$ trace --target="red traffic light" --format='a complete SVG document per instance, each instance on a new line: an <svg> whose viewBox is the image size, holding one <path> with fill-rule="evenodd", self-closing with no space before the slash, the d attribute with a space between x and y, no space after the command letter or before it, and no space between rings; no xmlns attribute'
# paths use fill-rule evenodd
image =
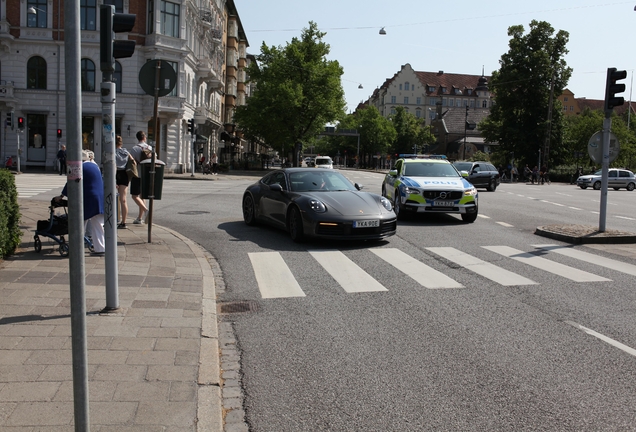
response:
<svg viewBox="0 0 636 432"><path fill-rule="evenodd" d="M58 140L60 138L62 138L62 129L57 129L57 136Z"/></svg>
<svg viewBox="0 0 636 432"><path fill-rule="evenodd" d="M18 128L20 129L24 129L24 118L22 117L18 117Z"/></svg>

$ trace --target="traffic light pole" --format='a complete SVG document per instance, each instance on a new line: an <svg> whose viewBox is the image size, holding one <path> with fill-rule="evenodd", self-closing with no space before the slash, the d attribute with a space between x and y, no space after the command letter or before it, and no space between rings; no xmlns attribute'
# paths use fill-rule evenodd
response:
<svg viewBox="0 0 636 432"><path fill-rule="evenodd" d="M117 222L117 211L115 147L115 133L114 129L115 107L115 93L116 87L112 80L112 74L104 72L104 82L100 83L102 110L102 156L104 187L104 223L105 245L105 269L106 303L105 311L113 311L119 309L118 282Z"/></svg>
<svg viewBox="0 0 636 432"><path fill-rule="evenodd" d="M196 160L195 159L195 149L196 133L193 132L191 135L191 150L192 156L191 154L192 166L192 172L191 177L194 177L195 175Z"/></svg>
<svg viewBox="0 0 636 432"><path fill-rule="evenodd" d="M611 110L605 112L605 117L603 123L603 139L602 166L601 189L599 223L599 232L605 232L606 228L607 201L608 197L608 185L609 163L609 146L611 126Z"/></svg>
<svg viewBox="0 0 636 432"><path fill-rule="evenodd" d="M21 173L21 150L20 139L21 131L19 128L16 133L17 141L17 173Z"/></svg>

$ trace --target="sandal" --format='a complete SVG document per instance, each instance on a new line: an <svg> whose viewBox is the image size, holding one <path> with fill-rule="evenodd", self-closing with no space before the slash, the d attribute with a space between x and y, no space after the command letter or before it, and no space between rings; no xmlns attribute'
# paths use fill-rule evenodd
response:
<svg viewBox="0 0 636 432"><path fill-rule="evenodd" d="M125 229L127 228L125 223L121 223L117 225L117 229Z"/></svg>

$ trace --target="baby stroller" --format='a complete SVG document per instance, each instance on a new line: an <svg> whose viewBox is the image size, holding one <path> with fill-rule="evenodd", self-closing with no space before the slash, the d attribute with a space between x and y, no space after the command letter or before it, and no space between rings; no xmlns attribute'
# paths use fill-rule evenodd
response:
<svg viewBox="0 0 636 432"><path fill-rule="evenodd" d="M69 246L64 236L68 234L68 214L66 209L68 205L68 200L56 200L53 198L49 207L50 211L49 220L38 220L34 238L34 248L37 253L41 252L42 246L40 236L46 237L54 241L58 246L58 250L61 256L65 257L69 255ZM91 239L84 235L84 242L91 252L94 250ZM63 208L64 214L56 214L57 208Z"/></svg>

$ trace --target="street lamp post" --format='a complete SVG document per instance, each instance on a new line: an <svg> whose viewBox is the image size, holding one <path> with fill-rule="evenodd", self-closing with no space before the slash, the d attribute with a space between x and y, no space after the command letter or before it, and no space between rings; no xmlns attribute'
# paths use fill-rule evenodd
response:
<svg viewBox="0 0 636 432"><path fill-rule="evenodd" d="M467 104L465 114L465 132L464 137L463 156L463 160L467 159L466 158L466 150L467 136L468 122L467 118L468 118L469 107Z"/></svg>

